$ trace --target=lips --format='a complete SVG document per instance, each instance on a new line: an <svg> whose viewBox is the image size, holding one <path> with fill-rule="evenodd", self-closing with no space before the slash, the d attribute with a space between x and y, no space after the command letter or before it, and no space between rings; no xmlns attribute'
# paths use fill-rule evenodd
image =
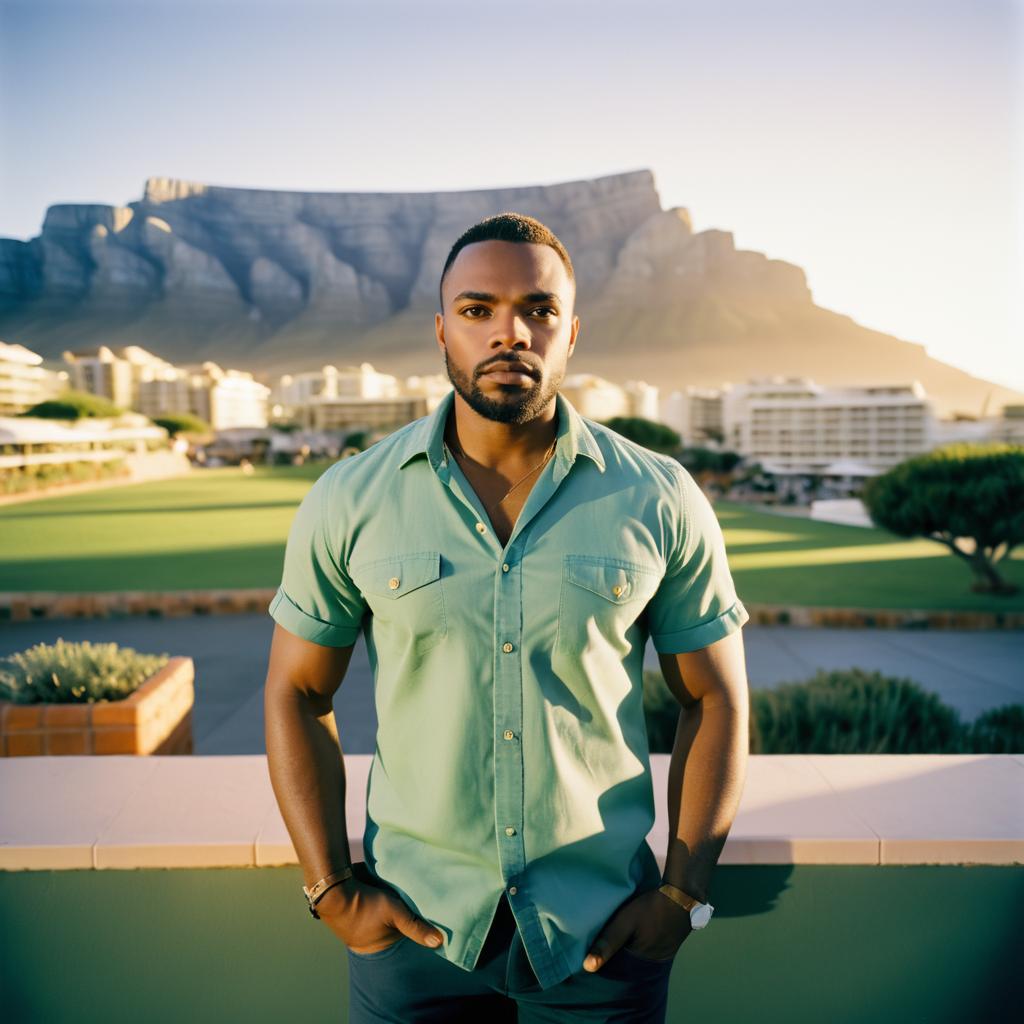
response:
<svg viewBox="0 0 1024 1024"><path fill-rule="evenodd" d="M509 378L525 376L532 380L536 380L536 373L532 367L527 364L520 362L502 362L493 364L482 374L489 376L497 376L500 378Z"/></svg>

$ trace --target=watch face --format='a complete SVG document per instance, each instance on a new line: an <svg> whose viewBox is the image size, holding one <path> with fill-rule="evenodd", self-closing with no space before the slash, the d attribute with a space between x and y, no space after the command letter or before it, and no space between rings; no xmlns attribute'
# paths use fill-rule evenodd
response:
<svg viewBox="0 0 1024 1024"><path fill-rule="evenodd" d="M711 919L713 909L710 904L704 904L695 909L691 915L691 924L694 929L699 929L705 927Z"/></svg>

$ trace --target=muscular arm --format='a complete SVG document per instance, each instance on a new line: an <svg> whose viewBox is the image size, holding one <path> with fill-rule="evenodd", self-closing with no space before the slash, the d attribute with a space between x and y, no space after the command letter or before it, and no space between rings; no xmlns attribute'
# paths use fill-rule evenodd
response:
<svg viewBox="0 0 1024 1024"><path fill-rule="evenodd" d="M738 808L746 774L749 745L749 698L741 630L736 631L707 647L691 653L658 655L665 681L682 707L670 761L668 786L669 840L663 879L707 903L710 880Z"/></svg>
<svg viewBox="0 0 1024 1024"><path fill-rule="evenodd" d="M345 815L345 768L332 710L332 697L344 678L354 647L325 647L300 638L275 624L264 696L266 752L273 790L308 886L351 863Z"/></svg>

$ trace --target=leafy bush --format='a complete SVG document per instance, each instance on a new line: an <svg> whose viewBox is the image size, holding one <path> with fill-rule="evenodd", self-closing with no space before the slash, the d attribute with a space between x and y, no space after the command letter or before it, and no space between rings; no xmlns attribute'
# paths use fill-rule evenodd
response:
<svg viewBox="0 0 1024 1024"><path fill-rule="evenodd" d="M212 427L205 421L190 413L167 413L152 419L152 423L165 429L172 438L182 434L208 435L212 433Z"/></svg>
<svg viewBox="0 0 1024 1024"><path fill-rule="evenodd" d="M39 403L19 415L27 417L66 420L75 420L89 417L98 418L115 417L124 411L104 397L80 391L69 390L56 397Z"/></svg>
<svg viewBox="0 0 1024 1024"><path fill-rule="evenodd" d="M599 422L626 438L657 452L668 454L678 451L681 441L680 435L667 425L641 417L627 417L618 416Z"/></svg>
<svg viewBox="0 0 1024 1024"><path fill-rule="evenodd" d="M886 677L879 673L853 669L845 671L818 672L811 680L751 691L751 751L757 753L859 753L955 753L961 750L963 726L956 711L943 703L940 698L909 679Z"/></svg>
<svg viewBox="0 0 1024 1024"><path fill-rule="evenodd" d="M832 672L819 671L810 680L750 691L750 752L761 754L818 753L822 754L997 753L1024 753L1024 704L1013 704L988 711L971 724L963 724L957 711L911 680L884 676L877 672L852 669ZM671 753L680 708L658 670L644 672L644 707L651 753Z"/></svg>
<svg viewBox="0 0 1024 1024"><path fill-rule="evenodd" d="M169 662L169 654L141 654L130 648L120 648L114 643L69 643L59 638L54 645L38 644L26 650L0 659L0 698L20 704L45 703L91 703L103 700L119 700L128 697L150 676Z"/></svg>
<svg viewBox="0 0 1024 1024"><path fill-rule="evenodd" d="M1008 704L987 711L981 715L970 725L966 727L965 750L972 753L1024 753L1024 704Z"/></svg>

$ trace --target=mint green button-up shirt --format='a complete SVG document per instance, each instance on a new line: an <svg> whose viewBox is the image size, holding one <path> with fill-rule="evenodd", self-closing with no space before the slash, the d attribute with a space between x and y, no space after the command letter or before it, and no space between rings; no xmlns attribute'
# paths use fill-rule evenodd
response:
<svg viewBox="0 0 1024 1024"><path fill-rule="evenodd" d="M660 869L646 838L655 820L655 805L642 700L642 665L648 636L661 654L699 650L741 627L749 616L735 594L719 525L705 496L683 467L584 417L558 393L556 448L525 502L509 541L503 548L477 495L442 442L455 395L450 391L434 411L326 470L302 500L288 536L282 582L268 610L277 623L303 639L329 646L349 646L363 630L375 682L378 735L368 780L364 854L367 867L401 895L409 907L447 937L435 952L468 971L474 967L503 892L507 893L532 969L544 989L579 971L599 929L630 894L660 885Z"/></svg>

